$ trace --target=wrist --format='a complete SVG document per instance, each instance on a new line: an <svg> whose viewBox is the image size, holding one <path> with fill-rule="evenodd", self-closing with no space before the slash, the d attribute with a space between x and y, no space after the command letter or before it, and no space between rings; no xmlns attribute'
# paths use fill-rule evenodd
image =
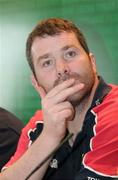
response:
<svg viewBox="0 0 118 180"><path fill-rule="evenodd" d="M54 134L45 132L46 131L42 131L41 135L40 135L43 142L44 142L48 145L55 148L61 141L63 139L60 137L54 136Z"/></svg>

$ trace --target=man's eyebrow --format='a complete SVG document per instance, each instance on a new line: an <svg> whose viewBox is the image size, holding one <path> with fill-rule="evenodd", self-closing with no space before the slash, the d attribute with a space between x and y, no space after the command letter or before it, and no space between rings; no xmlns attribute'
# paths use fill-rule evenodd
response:
<svg viewBox="0 0 118 180"><path fill-rule="evenodd" d="M39 62L41 59L45 59L50 57L50 53L45 53L47 54L44 54L40 56L37 58ZM72 44L71 45L67 45L61 48L62 51L64 51L68 49L73 47L76 48L76 46Z"/></svg>
<svg viewBox="0 0 118 180"><path fill-rule="evenodd" d="M72 44L71 45L67 45L61 48L62 51L64 51L68 49L73 47L76 48L76 46Z"/></svg>
<svg viewBox="0 0 118 180"><path fill-rule="evenodd" d="M38 57L38 61L42 60L40 59L45 59L49 57L51 55L48 53L45 54Z"/></svg>

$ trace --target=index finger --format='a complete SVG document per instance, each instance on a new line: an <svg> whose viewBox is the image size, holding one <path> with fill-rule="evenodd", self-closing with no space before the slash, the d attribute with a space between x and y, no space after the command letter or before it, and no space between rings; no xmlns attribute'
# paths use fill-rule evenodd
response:
<svg viewBox="0 0 118 180"><path fill-rule="evenodd" d="M75 81L75 79L71 79L67 80L58 85L51 90L47 95L48 98L49 96L49 98L56 95L62 91L63 90L73 85Z"/></svg>

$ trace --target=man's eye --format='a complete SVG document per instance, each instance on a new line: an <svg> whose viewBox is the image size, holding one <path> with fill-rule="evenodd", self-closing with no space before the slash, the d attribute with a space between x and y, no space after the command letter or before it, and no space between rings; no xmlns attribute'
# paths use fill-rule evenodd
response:
<svg viewBox="0 0 118 180"><path fill-rule="evenodd" d="M76 56L78 54L76 52L71 50L72 51L68 51L65 55L66 58L71 58Z"/></svg>
<svg viewBox="0 0 118 180"><path fill-rule="evenodd" d="M76 53L75 51L71 51L67 54L69 54L69 56L73 57L74 55L75 57Z"/></svg>
<svg viewBox="0 0 118 180"><path fill-rule="evenodd" d="M43 67L47 67L53 64L52 60L47 60L43 62L42 65Z"/></svg>

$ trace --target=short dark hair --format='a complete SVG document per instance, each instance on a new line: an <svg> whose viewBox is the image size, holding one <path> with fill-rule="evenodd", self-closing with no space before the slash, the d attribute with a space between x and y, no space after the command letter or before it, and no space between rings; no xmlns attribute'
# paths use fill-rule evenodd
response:
<svg viewBox="0 0 118 180"><path fill-rule="evenodd" d="M37 25L29 35L27 40L26 47L26 54L27 60L29 64L31 69L35 76L34 64L33 66L33 64L31 50L32 44L35 38L38 37L45 37L47 35L52 36L60 34L62 32L73 32L76 36L79 42L87 54L89 54L89 49L87 43L83 34L77 26L70 21L64 19L58 18L51 18L44 20L40 22Z"/></svg>

